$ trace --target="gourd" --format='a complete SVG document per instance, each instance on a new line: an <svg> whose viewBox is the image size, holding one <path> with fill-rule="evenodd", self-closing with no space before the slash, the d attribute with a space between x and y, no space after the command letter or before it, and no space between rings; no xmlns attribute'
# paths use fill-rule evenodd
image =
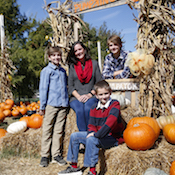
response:
<svg viewBox="0 0 175 175"><path fill-rule="evenodd" d="M135 117L130 120L127 125L127 127L131 126L137 123L145 123L151 126L155 132L156 136L156 140L159 136L160 132L160 128L156 120L157 119L155 119L151 117L146 116L144 117Z"/></svg>
<svg viewBox="0 0 175 175"><path fill-rule="evenodd" d="M175 123L175 115L171 115L167 116L161 116L155 120L157 121L160 128L163 129L164 126L171 123Z"/></svg>
<svg viewBox="0 0 175 175"><path fill-rule="evenodd" d="M172 124L168 124L164 126L163 130L163 134L165 138L169 143L174 144L175 144L175 124L171 123Z"/></svg>
<svg viewBox="0 0 175 175"><path fill-rule="evenodd" d="M6 135L7 131L5 129L1 128L0 129L0 138L4 137Z"/></svg>
<svg viewBox="0 0 175 175"><path fill-rule="evenodd" d="M174 160L171 164L170 171L170 175L175 175L175 162Z"/></svg>
<svg viewBox="0 0 175 175"><path fill-rule="evenodd" d="M145 150L149 149L153 146L156 139L156 135L155 132L152 127L145 123L138 123L128 127L124 130L123 137L126 144L130 149L137 150Z"/></svg>
<svg viewBox="0 0 175 175"><path fill-rule="evenodd" d="M126 101L124 96L120 94L112 94L111 97L113 99L115 99L119 101L120 105L120 109L124 109L126 106Z"/></svg>
<svg viewBox="0 0 175 175"><path fill-rule="evenodd" d="M169 175L164 172L164 171L157 168L148 168L143 175Z"/></svg>
<svg viewBox="0 0 175 175"><path fill-rule="evenodd" d="M28 126L31 128L37 129L40 128L42 126L43 118L41 115L37 114L33 114L29 117Z"/></svg>
<svg viewBox="0 0 175 175"><path fill-rule="evenodd" d="M24 132L27 128L27 123L24 121L16 121L18 122L11 123L7 128L7 132L10 133L14 134L17 133Z"/></svg>

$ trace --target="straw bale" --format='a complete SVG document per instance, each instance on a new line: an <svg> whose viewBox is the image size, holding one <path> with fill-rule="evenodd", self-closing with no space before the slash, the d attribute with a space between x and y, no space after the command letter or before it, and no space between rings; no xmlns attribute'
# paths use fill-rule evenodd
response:
<svg viewBox="0 0 175 175"><path fill-rule="evenodd" d="M166 141L162 135L161 135L152 149L145 151L133 151L127 147L125 143L116 147L106 150L101 149L99 153L99 161L97 165L97 172L101 175L142 175L146 170L146 169L151 167L158 168L162 170L167 173L169 173L170 164L175 158L175 152L174 154L175 145L170 144ZM41 138L42 128L36 130L34 129L30 129L23 133L15 134L7 134L3 139L1 146L4 149L13 148L17 155L25 155L26 153L30 156L40 153L41 142ZM63 157L66 157L69 143L69 140L71 133L78 131L76 123L76 116L73 110L71 109L68 114L66 123L65 128L65 134L63 144ZM128 121L127 116L132 117L139 115L135 110L129 108L121 112L123 116L124 120ZM78 166L82 168L83 166L84 154L79 154L78 161ZM86 169L83 174L86 174L89 169ZM61 167L57 169L59 172L62 168ZM49 165L50 168L55 168L51 166L53 165ZM39 165L39 160L37 160L37 161Z"/></svg>

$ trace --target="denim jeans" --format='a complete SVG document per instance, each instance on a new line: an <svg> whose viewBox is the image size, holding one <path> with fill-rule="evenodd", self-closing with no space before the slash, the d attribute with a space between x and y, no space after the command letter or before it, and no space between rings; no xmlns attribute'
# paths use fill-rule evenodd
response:
<svg viewBox="0 0 175 175"><path fill-rule="evenodd" d="M78 100L74 100L71 102L70 103L70 107L75 111L77 119L77 126L80 132L81 131L87 131L88 122L89 120L89 116L90 110L92 106L96 101L97 103L97 99L95 98L91 98L85 103L79 102Z"/></svg>
<svg viewBox="0 0 175 175"><path fill-rule="evenodd" d="M70 140L67 157L67 161L72 162L78 162L78 158L79 148L80 143L84 144L85 146L84 165L84 167L95 167L95 166L98 162L98 158L99 150L100 148L107 149L113 146L117 146L118 145L118 141L113 137L109 135L102 139L98 139L98 138L92 136L88 138L86 138L86 137L88 133L86 131L82 131L80 132L76 132L71 134Z"/></svg>

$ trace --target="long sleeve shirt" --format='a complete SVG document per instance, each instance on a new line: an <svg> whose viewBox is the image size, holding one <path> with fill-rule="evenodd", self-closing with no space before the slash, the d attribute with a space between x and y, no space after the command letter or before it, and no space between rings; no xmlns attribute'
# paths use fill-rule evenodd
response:
<svg viewBox="0 0 175 175"><path fill-rule="evenodd" d="M49 63L46 67L42 69L40 76L39 94L40 96L40 109L43 110L45 109L46 105L50 105L56 107L68 107L69 103L68 93L67 86L67 78L66 71L60 66L61 65L57 66L51 63Z"/></svg>
<svg viewBox="0 0 175 175"><path fill-rule="evenodd" d="M98 63L96 60L92 60L93 68L92 77L89 82L90 83L86 83L84 84L79 81L81 80L79 80L74 67L74 64L70 64L69 68L68 85L68 92L70 96L70 102L76 99L72 94L72 93L75 89L80 95L87 94L94 88L94 84L97 83L97 82L102 80L102 76L99 68Z"/></svg>
<svg viewBox="0 0 175 175"><path fill-rule="evenodd" d="M121 50L120 53L119 57L117 59L113 57L113 54L112 53L108 54L105 58L102 74L103 78L106 79L114 79L112 78L118 79L129 78L131 75L130 70L128 66L125 66L125 62L127 58L129 52L128 52ZM123 70L123 72L114 77L113 75L115 71L120 71L118 70Z"/></svg>
<svg viewBox="0 0 175 175"><path fill-rule="evenodd" d="M117 139L121 138L124 128L124 126L121 119L120 110L120 106L118 101L116 100L111 100L108 107L104 109L99 108L98 109L97 104L93 105L93 106L90 111L90 117L88 127L88 132L95 132L94 136L100 139L101 138L103 138L109 134L110 135Z"/></svg>

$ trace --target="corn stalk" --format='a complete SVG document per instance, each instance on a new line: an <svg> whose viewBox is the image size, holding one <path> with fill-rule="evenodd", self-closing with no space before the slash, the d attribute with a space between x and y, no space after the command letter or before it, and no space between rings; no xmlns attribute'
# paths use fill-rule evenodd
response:
<svg viewBox="0 0 175 175"><path fill-rule="evenodd" d="M7 45L7 41L5 40L4 46L4 50L2 52L1 50L0 61L0 102L2 102L9 98L9 99L13 99L13 95L11 89L10 90L12 77L13 73L12 70L16 69L14 65L13 64L12 60L9 58L9 54Z"/></svg>
<svg viewBox="0 0 175 175"><path fill-rule="evenodd" d="M80 41L83 39L82 24L83 25L86 27L85 23L81 20L81 18L72 12L72 2L71 0L67 0L62 4L61 5L60 1L54 1L50 3L47 5L45 0L45 8L49 15L50 19L46 19L46 22L52 27L53 31L53 35L54 36L50 37L51 45L54 46L58 46L62 48L63 49L63 53L62 58L63 56L63 62L65 61L67 54L68 51L73 42L75 42L74 33L74 24L76 23L78 24L79 32L79 37L78 37ZM53 8L52 5L55 4L55 5Z"/></svg>
<svg viewBox="0 0 175 175"><path fill-rule="evenodd" d="M137 35L137 42L136 49L143 49L147 50L148 54L154 55L155 59L155 64L150 74L148 75L142 74L137 77L141 80L140 81L139 106L143 114L143 115L152 116L157 119L161 115L169 115L172 113L171 108L172 102L173 82L174 74L175 56L172 51L174 47L175 21L174 0L139 0L138 4L130 0L126 1L132 10L133 7L139 11L139 16L134 19L139 25Z"/></svg>

